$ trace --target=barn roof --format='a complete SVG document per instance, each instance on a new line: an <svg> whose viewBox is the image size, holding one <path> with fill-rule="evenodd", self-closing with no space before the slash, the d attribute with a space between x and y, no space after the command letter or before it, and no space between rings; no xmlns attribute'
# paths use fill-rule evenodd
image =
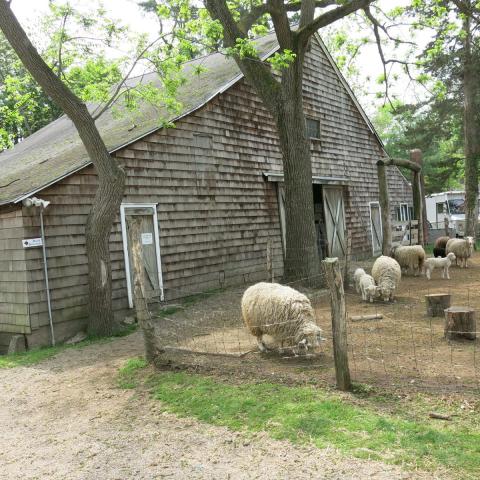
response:
<svg viewBox="0 0 480 480"><path fill-rule="evenodd" d="M28 137L13 148L0 153L0 205L19 202L24 198L78 171L91 163L71 119L64 115ZM106 111L96 122L98 129L110 152L117 150L160 128L165 121L173 122L201 107L241 79L242 75L233 59L227 58L223 54L215 53L186 63L184 67L186 82L178 91L177 98L181 105L181 112L173 114L169 113L165 109L148 103L141 104L134 112L121 112L121 105ZM257 39L257 48L262 58L267 58L279 48L274 33ZM373 127L358 103L346 82L318 37L320 43L343 83L370 129L381 143ZM130 80L145 83L158 81L157 75L153 73ZM205 68L201 74L193 74L194 68L200 65ZM89 110L93 111L98 108L98 104L88 104Z"/></svg>

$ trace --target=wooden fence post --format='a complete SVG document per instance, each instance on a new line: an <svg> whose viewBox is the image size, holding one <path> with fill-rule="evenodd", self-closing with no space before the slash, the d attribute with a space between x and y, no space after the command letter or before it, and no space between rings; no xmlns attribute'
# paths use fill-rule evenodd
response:
<svg viewBox="0 0 480 480"><path fill-rule="evenodd" d="M273 255L272 254L272 241L270 237L269 237L267 241L266 259L267 267L266 265L267 270L268 282L274 283Z"/></svg>
<svg viewBox="0 0 480 480"><path fill-rule="evenodd" d="M133 270L134 290L134 302L137 320L144 336L145 354L146 360L151 364L161 351L157 348L154 324L149 313L147 302L144 295L145 289L145 283L144 270L141 239L141 227L139 218L135 217L129 217L129 236L131 246Z"/></svg>
<svg viewBox="0 0 480 480"><path fill-rule="evenodd" d="M389 197L385 163L382 159L377 162L377 172L379 188L379 200L381 212L382 230L383 234L382 243L382 255L390 255L392 246L392 230Z"/></svg>
<svg viewBox="0 0 480 480"><path fill-rule="evenodd" d="M347 325L345 300L343 284L339 263L337 258L328 258L322 261L326 275L327 282L330 290L331 311L333 342L334 357L337 388L344 391L351 391L351 382L348 359L347 342Z"/></svg>

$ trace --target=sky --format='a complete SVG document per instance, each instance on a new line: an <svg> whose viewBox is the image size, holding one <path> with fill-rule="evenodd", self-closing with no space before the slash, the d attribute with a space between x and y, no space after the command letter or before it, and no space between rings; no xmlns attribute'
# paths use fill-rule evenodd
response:
<svg viewBox="0 0 480 480"><path fill-rule="evenodd" d="M363 48L357 60L357 64L361 73L360 77L356 79L357 83L362 88L356 88L352 86L363 107L370 116L374 115L376 110L385 100L374 97L376 92L383 91L383 87L376 82L383 72L382 65L375 45L371 44ZM158 31L158 24L154 16L143 12L137 5L137 0L102 0L103 5L112 17L120 19L128 24L132 31L140 33L148 32L153 37ZM48 0L12 0L12 7L19 20L26 29L32 31L46 12L48 12ZM403 73L399 65L393 65L393 70L401 77L391 89L391 93L404 102L413 102L418 99L422 99L425 94L425 90L417 85L411 83ZM410 0L378 0L379 6L387 11L397 6L404 6L410 3ZM72 4L82 7L89 6L97 2L86 0L71 0ZM388 58L397 55L387 44L384 49ZM421 47L426 41L426 35L417 39ZM408 33L405 29L397 32L401 36L408 38ZM346 78L353 84L353 79Z"/></svg>

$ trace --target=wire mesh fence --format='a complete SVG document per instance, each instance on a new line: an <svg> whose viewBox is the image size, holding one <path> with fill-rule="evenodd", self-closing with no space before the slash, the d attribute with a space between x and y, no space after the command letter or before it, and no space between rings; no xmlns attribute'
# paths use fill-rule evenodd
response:
<svg viewBox="0 0 480 480"><path fill-rule="evenodd" d="M423 277L403 277L394 302L376 301L372 303L362 301L361 296L347 285L345 295L348 341L348 355L352 381L396 389L443 391L470 391L480 389L479 331L475 340L459 339L450 341L444 337L444 317L428 317L425 296L434 293L451 294L452 304L470 308L476 311L480 308L480 273L473 269L454 269L451 281L436 279L429 282ZM269 335L263 337L268 352L260 353L256 338L243 322L241 308L242 296L251 283L205 292L201 292L175 304L150 303L150 313L156 323L157 335L166 354L186 354L190 363L194 366L198 362L220 368L234 358L236 371L256 375L290 379L301 382L314 381L333 383L335 378L335 367L333 358L331 308L329 291L325 288L305 288L305 278L285 284L307 295L313 308L313 322L322 329L323 340L316 348L297 349L298 335L285 335L281 341ZM288 318L274 315L270 321L278 326L281 331ZM324 284L325 276L323 272L320 279Z"/></svg>

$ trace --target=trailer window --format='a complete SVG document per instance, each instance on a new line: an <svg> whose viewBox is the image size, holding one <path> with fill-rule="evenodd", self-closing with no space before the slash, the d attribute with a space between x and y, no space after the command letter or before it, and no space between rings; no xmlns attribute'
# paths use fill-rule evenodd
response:
<svg viewBox="0 0 480 480"><path fill-rule="evenodd" d="M441 214L445 213L445 202L440 202L442 203L436 203L436 212L437 214Z"/></svg>
<svg viewBox="0 0 480 480"><path fill-rule="evenodd" d="M448 200L448 205L450 214L464 214L465 212L465 201L462 199L450 199L452 200Z"/></svg>

